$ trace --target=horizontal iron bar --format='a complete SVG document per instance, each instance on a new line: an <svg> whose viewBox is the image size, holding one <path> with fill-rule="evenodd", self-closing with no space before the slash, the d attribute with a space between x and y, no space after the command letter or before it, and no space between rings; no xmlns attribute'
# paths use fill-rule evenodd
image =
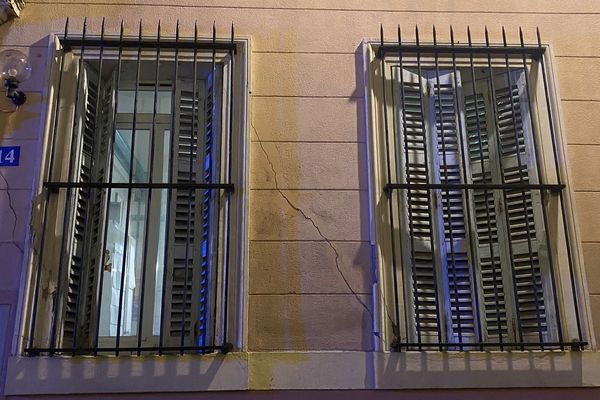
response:
<svg viewBox="0 0 600 400"><path fill-rule="evenodd" d="M520 54L518 55L526 54L537 57L541 56L545 52L545 48L536 46L515 47L493 46L461 46L457 45L453 46L449 45L413 45L409 44L397 45L392 45L386 44L379 47L376 55L380 58L388 53L392 53L396 57L400 52L405 53L430 53L465 54Z"/></svg>
<svg viewBox="0 0 600 400"><path fill-rule="evenodd" d="M402 183L398 184L387 184L385 187L386 194L392 190L406 189L419 190L432 190L436 189L449 190L467 190L471 189L488 190L514 190L518 191L529 190L549 190L553 192L559 192L567 186L563 184L442 184L420 183Z"/></svg>
<svg viewBox="0 0 600 400"><path fill-rule="evenodd" d="M234 192L234 185L227 183L131 183L121 182L117 183L101 182L45 182L44 186L50 190L65 188L96 188L103 189L107 188L116 189L187 189L191 190L196 189L205 189L224 190L227 192Z"/></svg>
<svg viewBox="0 0 600 400"><path fill-rule="evenodd" d="M101 352L113 352L117 351L124 352L135 352L139 351L143 352L154 351L158 352L159 351L201 351L210 352L218 350L218 351L227 352L231 350L231 346L227 344L223 346L181 346L161 347L157 346L153 347L109 347L87 348L26 348L24 351L30 355L39 355L45 353L69 353L81 355L90 354L95 354Z"/></svg>
<svg viewBox="0 0 600 400"><path fill-rule="evenodd" d="M533 347L559 347L582 348L588 345L588 342L580 341L575 341L573 342L525 342L521 343L515 342L507 343L509 342L502 343L496 342L452 343L412 343L400 342L393 345L394 348L418 347L425 348L454 347L471 347L475 348L488 347L524 347L528 348Z"/></svg>
<svg viewBox="0 0 600 400"><path fill-rule="evenodd" d="M138 39L123 39L122 41L117 38L108 38L102 39L96 38L86 39L76 38L70 39L61 39L62 46L68 50L81 47L98 47L131 48L154 49L158 48L167 49L173 49L176 47L180 50L190 49L209 50L237 51L237 44L230 41L198 41L196 42L188 40L162 39L158 40L144 39L141 41Z"/></svg>

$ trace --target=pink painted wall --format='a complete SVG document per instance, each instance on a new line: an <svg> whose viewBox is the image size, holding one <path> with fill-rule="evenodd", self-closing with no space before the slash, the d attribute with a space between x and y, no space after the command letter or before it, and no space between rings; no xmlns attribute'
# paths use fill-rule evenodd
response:
<svg viewBox="0 0 600 400"><path fill-rule="evenodd" d="M255 351L288 350L372 350L373 336L370 312L359 301L371 305L371 257L369 244L363 87L359 46L364 38L377 38L380 22L391 33L397 25L429 27L435 24L445 41L447 27L452 24L461 41L469 23L475 36L480 38L486 24L497 42L501 25L506 27L514 41L519 24L524 27L529 41L534 41L534 28L539 25L545 39L553 46L561 94L561 104L566 126L570 165L588 278L588 285L596 332L600 335L600 227L600 88L600 2L592 0L561 1L545 0L491 2L480 0L411 1L311 0L238 0L227 2L199 0L164 1L40 0L28 1L22 18L0 26L0 50L14 46L28 52L35 66L34 77L23 86L30 99L16 114L0 114L0 146L21 145L21 167L1 169L0 184L0 394L3 387L6 357L13 352L16 309L25 266L33 184L39 172L42 96L46 86L48 34L61 32L67 15L76 30L87 16L92 30L99 32L100 20L106 16L107 30L116 32L122 17L126 21L129 33L133 33L140 17L149 33L161 17L164 32L174 32L175 21L180 18L184 35L191 35L194 21L198 20L201 34L208 35L213 21L227 27L233 20L238 34L252 38L251 163L249 294L249 349ZM520 392L510 391L376 393L380 398L503 398L508 395L553 399L571 395L578 399L600 395L580 388L576 392L564 390ZM372 398L374 393L310 393L329 398ZM230 393L221 397L271 398L275 393ZM350 293L336 266L332 245L339 255L339 267L357 295ZM288 200L313 220L320 230L289 204ZM292 399L308 394L296 392L280 396ZM119 396L85 398L115 398Z"/></svg>

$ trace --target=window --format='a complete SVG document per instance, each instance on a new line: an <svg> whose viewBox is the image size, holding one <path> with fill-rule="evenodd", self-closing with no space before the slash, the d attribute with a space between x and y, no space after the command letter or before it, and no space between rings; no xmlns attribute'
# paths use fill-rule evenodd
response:
<svg viewBox="0 0 600 400"><path fill-rule="evenodd" d="M245 137L244 123L245 99L245 47L233 37L219 40L213 27L213 40L193 39L180 39L178 25L175 39L161 38L159 25L157 38L143 38L141 25L138 39L123 38L123 25L118 38L104 34L104 23L100 37L90 37L84 24L82 36L67 34L56 43L57 52L52 77L47 152L40 209L41 222L36 226L36 253L34 257L28 335L24 351L29 354L140 354L228 352L238 340L236 332L240 298L240 269L245 246L244 221Z"/></svg>
<svg viewBox="0 0 600 400"><path fill-rule="evenodd" d="M542 45L526 46L522 40L517 46L490 45L487 33L485 45L473 45L469 32L467 45L454 44L439 45L434 34L434 44L419 44L418 31L416 44L402 43L398 29L398 43L383 43L368 46L366 59L372 61L367 70L371 86L366 95L372 110L370 144L372 158L374 231L379 247L379 269L384 278L382 308L388 316L381 320L392 350L512 350L583 348L586 344L582 327L578 280L580 276L569 196L566 184L552 88L547 69L547 51Z"/></svg>

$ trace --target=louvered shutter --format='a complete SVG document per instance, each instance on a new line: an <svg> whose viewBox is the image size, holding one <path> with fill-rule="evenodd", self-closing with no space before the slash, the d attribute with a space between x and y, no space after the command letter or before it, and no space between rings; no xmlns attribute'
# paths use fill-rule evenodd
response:
<svg viewBox="0 0 600 400"><path fill-rule="evenodd" d="M211 325L210 320L212 309L216 307L216 275L213 268L218 261L218 236L213 233L218 232L219 194L209 190L204 190L202 201L202 232L200 282L200 299L198 333L199 345L207 345L211 336L210 331ZM220 149L219 138L217 134L218 116L216 112L218 108L213 102L217 102L215 90L215 77L211 74L206 83L206 98L204 112L205 119L204 134L204 145L202 153L204 162L201 168L204 182L219 182L218 175L220 159L217 155Z"/></svg>
<svg viewBox="0 0 600 400"><path fill-rule="evenodd" d="M543 271L547 270L547 257L543 254L547 247L543 236L544 222L541 213L541 197L539 191L529 191L511 190L506 193L502 209L505 214L503 221L509 220L505 227L505 236L510 238L513 259L510 268L514 268L514 273L517 289L517 297L514 301L518 308L521 327L525 340L539 341L538 332L543 332L543 341L548 339L548 305L546 300L552 297L545 293L548 285L544 283ZM509 89L509 80L506 76L495 78L495 98L500 144L499 153L502 173L506 184L521 184L538 183L532 145L530 131L526 126L529 121L524 96L524 78L521 70L511 72L510 82L512 85Z"/></svg>
<svg viewBox="0 0 600 400"><path fill-rule="evenodd" d="M442 277L443 300L446 318L446 337L449 342L468 342L474 339L475 328L469 239L465 207L467 200L462 190L436 190L437 212L437 236L439 243L439 266ZM432 154L431 161L434 183L449 184L459 184L463 182L462 153L459 126L462 121L456 109L455 100L461 96L459 75L455 78L453 73L441 71L437 74L432 71L429 75L429 97L433 99L430 103L430 115L435 117L434 132L431 137L435 144L431 146ZM457 82L460 87L454 87Z"/></svg>
<svg viewBox="0 0 600 400"><path fill-rule="evenodd" d="M98 278L100 271L102 237L106 199L104 191L90 188L77 188L72 190L73 200L73 215L70 226L71 232L68 259L67 281L62 320L62 347L69 347L75 345L75 334L78 334L76 343L79 347L88 345L93 318L93 312L98 291ZM77 127L79 131L75 159L75 180L84 183L105 181L110 135L109 131L113 117L114 107L114 87L113 80L98 85L98 76L91 67L84 65L81 78L80 103L76 108Z"/></svg>
<svg viewBox="0 0 600 400"><path fill-rule="evenodd" d="M173 190L171 201L169 235L169 253L167 278L166 331L167 345L179 346L183 329L185 346L197 345L198 325L200 310L200 288L202 279L200 269L202 250L202 190ZM182 81L177 84L181 89L176 98L176 113L177 129L173 138L174 151L173 182L182 183L194 182L199 183L204 182L201 170L204 160L199 156L204 146L202 142L203 130L198 127L203 126L204 92L203 85L198 90L194 99L193 82ZM196 119L194 128L193 114Z"/></svg>
<svg viewBox="0 0 600 400"><path fill-rule="evenodd" d="M538 191L518 191L482 190L477 189L467 198L463 191L432 191L400 190L400 228L406 292L409 332L422 342L433 341L439 328L448 342L468 342L474 340L476 327L475 313L473 263L479 271L477 278L483 341L514 342L518 340L517 328L521 326L524 340L539 341L539 331L545 341L554 337L547 312L553 305L549 304L551 285L549 281L543 217L541 213L541 197ZM457 88L453 73L444 71L429 71L421 78L406 69L402 74L404 85L404 108L402 102L399 72L395 72L394 100L400 105L394 108L397 130L403 130L400 143L396 143L397 174L401 183L462 183L466 174L467 183L484 184L501 183L503 178L506 184L538 183L526 106L522 71L512 71L512 86L509 90L506 74L495 76L495 98L491 96L491 83L489 79L479 77L475 95L472 82L467 82L463 90L460 76L456 76ZM467 201L471 202L474 217L469 221L466 215ZM456 110L455 95L462 109L462 114ZM436 314L440 316L440 327L436 321ZM496 138L496 123L500 133ZM515 142L515 124L518 138Z"/></svg>
<svg viewBox="0 0 600 400"><path fill-rule="evenodd" d="M540 330L543 340L548 340L548 293L546 248L543 237L543 218L540 214L541 200L539 191L507 191L505 196L498 190L490 191L474 190L474 198L476 241L480 265L486 339L497 341L501 331L504 342L513 342L519 339L517 331L520 322L524 340L539 341ZM495 183L518 184L538 183L532 152L532 139L528 127L528 112L524 98L522 72L514 70L511 74L512 88L509 88L507 75L503 74L494 77L495 98L492 98L490 80L482 79L477 85L477 108L474 95L465 96L466 121L472 182L477 183ZM481 141L478 134L476 108L479 113ZM497 112L497 121L493 115L494 106ZM495 124L498 125L499 138L497 138ZM472 86L466 91L472 94ZM518 133L515 141L515 125ZM521 318L517 322L517 310ZM515 280L517 297L514 290Z"/></svg>
<svg viewBox="0 0 600 400"><path fill-rule="evenodd" d="M438 323L439 307L437 299L436 287L439 287L438 276L436 269L435 227L431 224L436 222L431 211L437 207L429 190L401 190L399 194L400 202L399 227L400 231L405 288L410 295L406 295L407 303L407 315L409 337L408 341L433 342L438 341L438 332L443 329ZM394 92L400 106L395 109L397 121L403 131L397 144L398 176L402 183L431 183L429 160L431 141L428 135L432 131L426 113L428 100L427 95L427 81L411 71L397 69L394 78L395 85ZM421 102L421 94L424 100L423 108ZM402 72L402 84L400 78Z"/></svg>
<svg viewBox="0 0 600 400"><path fill-rule="evenodd" d="M95 320L97 299L100 290L99 283L99 275L105 272L102 264L104 247L103 238L108 201L107 190L97 190L92 191L91 206L88 225L89 232L87 236L89 249L88 254L88 260L89 266L86 270L85 286L82 293L83 308L81 332L80 337L90 341L95 330L95 325L99 322ZM94 182L108 182L109 176L109 163L112 134L113 121L115 117L116 81L115 72L107 80L103 81L100 90L102 96L99 106L99 114L96 125L97 136L96 141L96 149L94 153L93 178Z"/></svg>
<svg viewBox="0 0 600 400"><path fill-rule="evenodd" d="M480 273L480 295L481 299L483 332L486 341L499 341L502 334L503 341L507 341L508 327L505 294L505 281L503 277L506 273L502 266L506 261L504 250L500 248L498 237L497 207L500 203L501 197L499 191L473 190L472 198L474 219L471 224ZM478 92L473 95L473 84L465 89L465 110L466 142L470 172L470 183L479 184L489 184L498 182L496 163L490 160L490 156L495 157L495 146L490 146L490 141L493 136L493 125L488 123L489 113L489 104L486 100L487 86L480 82L477 86ZM510 290L510 283L506 288Z"/></svg>

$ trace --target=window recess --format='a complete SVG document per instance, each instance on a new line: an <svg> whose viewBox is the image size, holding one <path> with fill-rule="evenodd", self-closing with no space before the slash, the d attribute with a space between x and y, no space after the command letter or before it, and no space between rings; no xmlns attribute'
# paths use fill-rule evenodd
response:
<svg viewBox="0 0 600 400"><path fill-rule="evenodd" d="M386 302L395 312L390 313L391 350L482 350L583 349L587 344L582 326L575 251L566 198L568 194L561 169L554 111L544 58L546 49L539 42L534 46L525 45L522 34L519 45L508 46L504 32L502 45L490 45L487 29L484 45L474 45L468 32L468 44L457 44L451 31L451 44L438 44L434 28L433 44L421 44L417 27L415 44L402 42L400 28L396 44L385 43L382 38L373 61L373 108L375 123L381 125L374 147L377 153L381 196L377 208L382 214L379 230L384 274L389 277Z"/></svg>
<svg viewBox="0 0 600 400"><path fill-rule="evenodd" d="M144 37L141 22L137 38L125 38L123 23L118 36L106 35L103 21L100 36L89 35L85 21L81 35L68 32L68 20L63 37L56 40L56 54L52 75L49 132L38 224L33 262L25 352L30 355L66 355L195 353L229 352L233 347L238 295L231 265L239 259L239 248L243 238L237 212L242 196L234 191L245 161L234 161L233 154L244 154L233 134L242 118L235 87L243 87L234 71L234 63L241 57L232 29L230 38L217 38L215 26L211 39L199 39L197 27L192 39L181 39L178 23L175 38L161 36L160 23L156 33Z"/></svg>

